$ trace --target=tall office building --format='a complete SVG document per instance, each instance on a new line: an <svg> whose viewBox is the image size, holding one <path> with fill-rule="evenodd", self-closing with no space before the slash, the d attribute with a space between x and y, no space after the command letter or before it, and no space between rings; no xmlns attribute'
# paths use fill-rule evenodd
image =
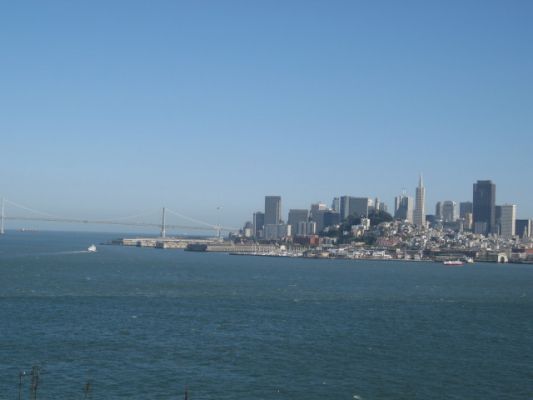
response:
<svg viewBox="0 0 533 400"><path fill-rule="evenodd" d="M373 207L374 211L378 211L382 210L380 208L381 203L379 198L377 196L374 200Z"/></svg>
<svg viewBox="0 0 533 400"><path fill-rule="evenodd" d="M473 210L473 203L471 202L460 202L459 207L460 208L459 213L459 217L462 218L466 218L466 214L468 213L472 214Z"/></svg>
<svg viewBox="0 0 533 400"><path fill-rule="evenodd" d="M425 227L425 188L423 185L422 175L420 175L419 180L419 184L416 190L416 195L415 208L413 218L413 223L419 227Z"/></svg>
<svg viewBox="0 0 533 400"><path fill-rule="evenodd" d="M343 220L347 218L348 216L353 215L360 217L361 216L368 216L369 209L373 202L370 198L366 197L362 197L342 196L340 199L340 218Z"/></svg>
<svg viewBox="0 0 533 400"><path fill-rule="evenodd" d="M339 197L334 197L336 198L333 198L331 207L333 211L337 212L338 214L340 211L340 201Z"/></svg>
<svg viewBox="0 0 533 400"><path fill-rule="evenodd" d="M517 205L506 205L508 204L500 206L501 211L500 218L500 235L503 237L509 238L515 235L516 206Z"/></svg>
<svg viewBox="0 0 533 400"><path fill-rule="evenodd" d="M265 196L265 206L264 221L264 225L276 225L281 223L281 196Z"/></svg>
<svg viewBox="0 0 533 400"><path fill-rule="evenodd" d="M462 220L463 220L463 229L465 229L471 231L473 226L473 215L471 212L467 212Z"/></svg>
<svg viewBox="0 0 533 400"><path fill-rule="evenodd" d="M482 234L486 235L491 233L496 232L496 211L495 207L496 185L489 180L479 180L473 184L473 223L474 233Z"/></svg>
<svg viewBox="0 0 533 400"><path fill-rule="evenodd" d="M409 197L404 194L396 197L395 198L394 218L399 220L406 221L410 222L408 223L413 223L414 201L412 197Z"/></svg>
<svg viewBox="0 0 533 400"><path fill-rule="evenodd" d="M264 224L264 217L265 217L263 212L258 211L253 214L253 222L254 236L257 238L262 238L263 236Z"/></svg>
<svg viewBox="0 0 533 400"><path fill-rule="evenodd" d="M265 224L264 231L264 239L269 240L277 240L284 239L291 236L291 226L287 224L280 223L278 224Z"/></svg>
<svg viewBox="0 0 533 400"><path fill-rule="evenodd" d="M323 211L328 209L326 204L322 202L318 202L318 203L311 204L310 208L310 212L309 216L311 220L315 220L316 216L316 214L317 216L319 211Z"/></svg>
<svg viewBox="0 0 533 400"><path fill-rule="evenodd" d="M456 212L457 205L456 202L452 201L444 201L442 204L442 218L443 222L452 222L456 221L457 217Z"/></svg>
<svg viewBox="0 0 533 400"><path fill-rule="evenodd" d="M247 220L243 228L243 233L245 237L249 238L253 236L254 236L254 232L253 223Z"/></svg>
<svg viewBox="0 0 533 400"><path fill-rule="evenodd" d="M443 214L442 209L443 205L440 201L436 203L435 212L435 218L437 219L441 219L443 218Z"/></svg>
<svg viewBox="0 0 533 400"><path fill-rule="evenodd" d="M291 227L291 232L293 236L301 235L305 235L305 233L300 232L299 227L300 222L307 222L309 213L307 209L290 209L288 216L288 223Z"/></svg>
<svg viewBox="0 0 533 400"><path fill-rule="evenodd" d="M521 238L527 238L531 237L532 231L532 226L533 220L529 219L516 219L515 222L515 234L519 236Z"/></svg>
<svg viewBox="0 0 533 400"><path fill-rule="evenodd" d="M317 232L317 226L316 222L312 221L308 221L310 222L300 222L298 225L298 236L308 236L315 235Z"/></svg>
<svg viewBox="0 0 533 400"><path fill-rule="evenodd" d="M350 196L341 196L340 199L339 205L340 216L341 220L342 220L346 219L349 215L349 204Z"/></svg>
<svg viewBox="0 0 533 400"><path fill-rule="evenodd" d="M339 213L327 209L325 210L319 210L313 214L312 219L316 224L316 231L319 232L323 231L327 227L339 224Z"/></svg>

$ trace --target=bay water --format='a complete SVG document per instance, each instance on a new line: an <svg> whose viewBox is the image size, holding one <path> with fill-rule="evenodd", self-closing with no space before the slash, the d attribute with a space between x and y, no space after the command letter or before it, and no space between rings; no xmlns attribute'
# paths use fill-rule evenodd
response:
<svg viewBox="0 0 533 400"><path fill-rule="evenodd" d="M182 399L187 386L189 399L338 399L533 399L533 265L475 264L453 269L437 263L384 261L322 260L245 256L98 245L118 235L94 233L9 231L0 238L0 399L18 399L20 370L28 373L35 364L41 368L38 399L84 399L84 384L91 382L90 399ZM23 398L28 398L30 377L23 378ZM91 243L97 244L98 253L85 252Z"/></svg>

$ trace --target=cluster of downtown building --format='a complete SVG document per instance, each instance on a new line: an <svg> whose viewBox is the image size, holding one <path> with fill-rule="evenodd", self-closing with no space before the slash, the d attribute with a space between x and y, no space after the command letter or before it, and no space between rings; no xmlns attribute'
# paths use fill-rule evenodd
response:
<svg viewBox="0 0 533 400"><path fill-rule="evenodd" d="M311 205L310 209L290 209L286 224L282 218L281 196L266 196L264 212L258 211L253 214L253 223L247 222L244 228L244 236L272 241L290 238L307 238L315 236L326 228L337 225L350 215L367 216L371 210L376 209L386 210L385 204L367 197L342 196L334 198L330 208L325 203L319 202Z"/></svg>
<svg viewBox="0 0 533 400"><path fill-rule="evenodd" d="M413 198L404 193L394 198L394 209L391 213L395 220L403 221L421 229L430 228L468 232L488 236L494 235L505 238L517 236L521 238L530 238L532 231L532 219L516 219L517 206L513 204L496 205L496 185L489 180L481 180L474 183L472 201L457 202L449 200L437 202L434 214L426 214L425 199L425 189L421 176ZM330 206L320 202L311 205L310 209L289 209L287 223L282 219L282 196L266 196L264 210L253 213L253 222L247 222L243 231L245 237L269 241L292 240L306 244L331 227L337 226L351 216L361 217L363 223L369 223L368 218L377 211L388 211L387 206L377 198L346 196L335 197Z"/></svg>

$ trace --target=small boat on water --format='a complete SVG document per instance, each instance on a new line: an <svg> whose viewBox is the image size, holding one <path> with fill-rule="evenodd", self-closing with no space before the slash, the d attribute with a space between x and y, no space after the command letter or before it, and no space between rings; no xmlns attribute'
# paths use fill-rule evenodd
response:
<svg viewBox="0 0 533 400"><path fill-rule="evenodd" d="M443 265L450 266L463 266L464 264L464 262L460 260L448 260L443 262Z"/></svg>
<svg viewBox="0 0 533 400"><path fill-rule="evenodd" d="M89 252L96 252L97 250L95 245L93 244L91 245L87 248L88 253Z"/></svg>

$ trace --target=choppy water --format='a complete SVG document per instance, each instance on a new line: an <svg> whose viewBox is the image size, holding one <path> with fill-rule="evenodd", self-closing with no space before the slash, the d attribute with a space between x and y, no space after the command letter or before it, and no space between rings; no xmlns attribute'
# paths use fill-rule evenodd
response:
<svg viewBox="0 0 533 400"><path fill-rule="evenodd" d="M244 257L165 250L100 246L97 254L83 252L90 245L110 238L105 234L11 232L0 238L0 399L17 399L19 372L40 364L42 372L38 399L82 399L85 381L92 381L92 399L180 399L187 384L190 399L500 399L533 399L533 266L478 264L461 268L447 268L437 264ZM23 392L27 399L28 379Z"/></svg>

